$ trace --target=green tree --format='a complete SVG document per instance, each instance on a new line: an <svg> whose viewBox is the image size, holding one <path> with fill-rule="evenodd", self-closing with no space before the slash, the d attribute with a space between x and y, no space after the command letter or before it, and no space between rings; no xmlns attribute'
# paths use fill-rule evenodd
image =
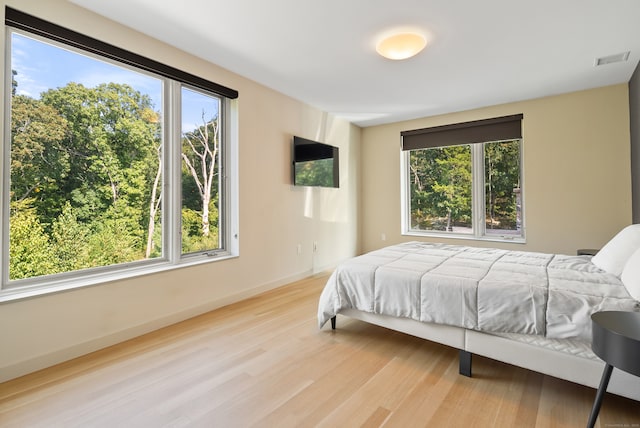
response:
<svg viewBox="0 0 640 428"><path fill-rule="evenodd" d="M11 205L10 226L11 278L15 279L127 262L162 253L153 249L162 241L154 229L159 217L161 194L161 143L158 113L153 110L150 98L126 85L110 83L91 88L70 82L66 87L46 91L39 100L19 95L12 96L11 137Z"/></svg>
<svg viewBox="0 0 640 428"><path fill-rule="evenodd" d="M130 232L132 225L136 220L129 217L125 214L126 210L116 206L112 206L103 213L96 221L92 222L92 231L88 238L89 258L93 266L105 266L129 262L141 259L143 254L143 249L137 236L131 234Z"/></svg>
<svg viewBox="0 0 640 428"><path fill-rule="evenodd" d="M211 226L209 237L203 237L201 233L201 213L185 207L182 211L182 252L185 253L210 250L218 247L218 228L217 224ZM218 213L216 205L212 203L210 205L210 214L211 218L218 218Z"/></svg>
<svg viewBox="0 0 640 428"><path fill-rule="evenodd" d="M453 221L458 221L464 223L465 225L470 224L471 214L471 154L468 146L451 146L442 149L444 155L437 160L441 172L439 178L432 184L433 194L432 192L433 200L438 210L446 216L446 230L452 230Z"/></svg>
<svg viewBox="0 0 640 428"><path fill-rule="evenodd" d="M111 83L99 85L95 88L87 88L77 83L69 83L66 87L50 90L42 94L43 102L57 109L70 125L70 131L64 145L70 156L70 166L74 173L62 184L62 194L69 195L68 199L58 198L56 217L60 213L66 200L71 201L79 221L94 225L90 228L96 233L105 227L95 224L112 221L117 224L123 242L131 242L138 251L149 245L147 235L155 233L149 223L155 224L159 202L158 190L159 182L156 178L158 174L160 135L157 113L153 110L150 98L127 85Z"/></svg>
<svg viewBox="0 0 640 428"><path fill-rule="evenodd" d="M487 229L497 228L502 229L515 229L517 220L517 196L513 189L520 189L520 148L519 141L505 141L485 144L485 188Z"/></svg>
<svg viewBox="0 0 640 428"><path fill-rule="evenodd" d="M70 203L68 201L64 206L63 211L53 224L52 229L52 248L58 268L61 272L67 272L93 267L89 258L88 237L90 233L89 229L84 225L79 222Z"/></svg>
<svg viewBox="0 0 640 428"><path fill-rule="evenodd" d="M451 230L454 223L470 224L471 216L471 156L469 146L450 146L446 147L417 150L410 152L410 168L412 176L411 186L412 202L412 225L426 229L434 229Z"/></svg>
<svg viewBox="0 0 640 428"><path fill-rule="evenodd" d="M183 135L182 144L183 176L183 201L183 205L195 212L200 212L200 234L207 242L211 232L211 224L213 219L214 227L217 223L217 214L214 219L211 215L211 208L212 202L216 201L219 166L218 158L220 138L218 116L206 120L203 112L202 118L203 124L196 129ZM195 198L188 195L197 196L198 204L194 206ZM218 247L217 241L214 246L209 249Z"/></svg>
<svg viewBox="0 0 640 428"><path fill-rule="evenodd" d="M12 96L15 96L17 92L18 83L16 79L17 74L18 74L16 70L12 70L11 73L12 73L11 92Z"/></svg>
<svg viewBox="0 0 640 428"><path fill-rule="evenodd" d="M54 254L46 232L40 223L35 209L31 207L32 200L23 200L11 202L10 224L9 267L9 278L14 280L55 273L57 272Z"/></svg>
<svg viewBox="0 0 640 428"><path fill-rule="evenodd" d="M157 245L156 243L161 241L161 234L159 237L156 231L159 230L157 227L160 220L159 217L159 212L163 195L161 183L162 169L162 146L159 140L156 147L157 159L157 166L151 189L149 200L149 215L147 231L147 242L146 246L145 257L149 258L153 255L161 256L161 253L155 252Z"/></svg>
<svg viewBox="0 0 640 428"><path fill-rule="evenodd" d="M68 130L68 124L65 118L60 115L56 109L41 102L25 96L17 95L12 98L11 117L11 199L17 201L29 198L36 198L34 202L38 209L39 216L45 214L49 205L59 199L60 191L59 183L63 182L68 175L70 167L68 154L64 148Z"/></svg>

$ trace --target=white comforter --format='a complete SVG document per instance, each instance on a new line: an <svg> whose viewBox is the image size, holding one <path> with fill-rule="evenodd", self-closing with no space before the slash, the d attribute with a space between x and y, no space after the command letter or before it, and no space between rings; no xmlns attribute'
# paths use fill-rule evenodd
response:
<svg viewBox="0 0 640 428"><path fill-rule="evenodd" d="M419 321L451 325L483 331L540 335L550 338L570 338L591 339L591 313L603 310L640 310L638 302L631 298L619 278L600 269L591 263L589 256L571 256L413 242L409 242L381 249L352 259L340 265L330 277L320 298L318 313L319 326L344 309L350 308L373 313L414 319Z"/></svg>

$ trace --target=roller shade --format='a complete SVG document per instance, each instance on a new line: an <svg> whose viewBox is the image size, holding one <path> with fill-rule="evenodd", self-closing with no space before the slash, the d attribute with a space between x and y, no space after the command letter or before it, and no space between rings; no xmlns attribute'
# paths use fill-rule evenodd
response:
<svg viewBox="0 0 640 428"><path fill-rule="evenodd" d="M87 36L6 6L5 11L5 25L28 32L69 45L79 49L157 74L231 99L238 98L238 92L232 89L169 66Z"/></svg>
<svg viewBox="0 0 640 428"><path fill-rule="evenodd" d="M402 143L402 150L412 150L455 145L479 143L490 141L496 141L518 139L522 138L522 123L523 114L459 123L406 131L401 131Z"/></svg>

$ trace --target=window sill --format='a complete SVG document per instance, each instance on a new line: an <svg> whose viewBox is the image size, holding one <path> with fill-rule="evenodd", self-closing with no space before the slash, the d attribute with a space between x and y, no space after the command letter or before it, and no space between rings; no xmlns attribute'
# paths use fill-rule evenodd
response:
<svg viewBox="0 0 640 428"><path fill-rule="evenodd" d="M478 236L467 234L443 232L429 231L420 232L416 231L407 231L402 233L403 236L426 237L444 239L468 240L473 241L496 242L503 243L526 244L526 240L524 237L503 235L499 236Z"/></svg>
<svg viewBox="0 0 640 428"><path fill-rule="evenodd" d="M207 255L189 258L178 263L172 263L165 261L160 261L130 268L121 269L116 272L104 272L89 274L85 274L80 277L65 278L53 280L45 284L16 285L0 291L0 304L9 303L32 298L88 287L164 272L209 263L213 263L239 257L235 254L226 253L213 258Z"/></svg>

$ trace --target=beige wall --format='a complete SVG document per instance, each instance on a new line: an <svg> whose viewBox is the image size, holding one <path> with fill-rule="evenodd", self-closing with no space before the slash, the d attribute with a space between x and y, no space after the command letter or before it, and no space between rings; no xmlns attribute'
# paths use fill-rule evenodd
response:
<svg viewBox="0 0 640 428"><path fill-rule="evenodd" d="M102 18L62 0L5 0L1 5L7 5L232 88L239 90L240 258L186 268L0 305L0 381L74 357L240 299L329 267L359 251L358 242L360 128L225 70ZM291 139L294 134L340 147L340 189L294 188L291 184ZM312 252L314 240L318 243L317 253ZM302 254L297 254L298 243L302 248Z"/></svg>
<svg viewBox="0 0 640 428"><path fill-rule="evenodd" d="M628 89L623 85L363 129L359 128L232 73L76 7L63 0L6 0L2 3L233 88L239 90L240 258L187 268L0 305L0 381L62 361L243 298L331 266L352 255L389 244L414 239L400 235L400 166L399 133L404 130L519 113L523 113L527 243L523 245L449 241L458 244L502 246L511 249L572 253L578 248L599 247L631 220ZM290 140L293 134L340 146L341 189L294 188L290 183ZM318 241L318 252L312 253L313 241ZM304 250L300 256L295 249L299 243Z"/></svg>
<svg viewBox="0 0 640 428"><path fill-rule="evenodd" d="M577 248L599 248L619 230L631 221L630 148L628 85L623 84L597 89L421 119L362 129L362 179L363 183L361 227L363 252L387 245L417 238L401 235L400 188L400 131L514 114L523 113L524 173L526 244L485 242L466 240L444 240L454 244L500 247L510 249L574 254ZM381 240L382 233L386 235L386 241ZM423 238L427 242L435 239Z"/></svg>

